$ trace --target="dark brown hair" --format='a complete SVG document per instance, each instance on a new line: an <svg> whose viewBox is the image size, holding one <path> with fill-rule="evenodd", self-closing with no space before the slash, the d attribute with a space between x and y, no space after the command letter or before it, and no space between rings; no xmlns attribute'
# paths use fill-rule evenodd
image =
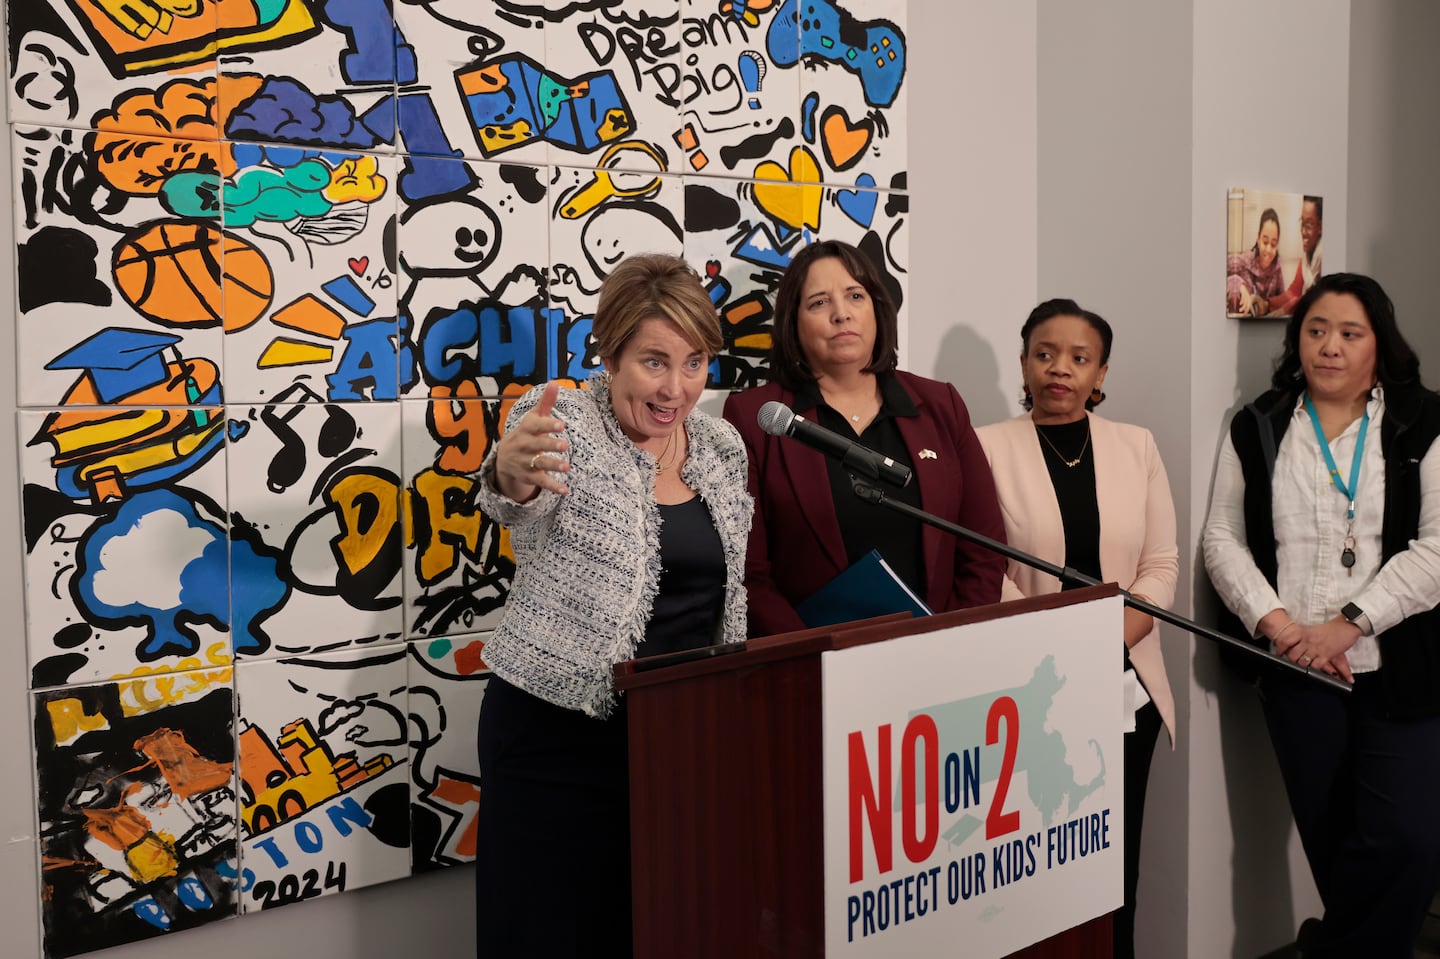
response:
<svg viewBox="0 0 1440 959"><path fill-rule="evenodd" d="M871 300L876 323L876 334L871 360L863 370L874 374L894 371L898 363L898 321L896 308L882 281L880 272L859 249L843 241L827 240L811 244L797 253L783 275L776 293L772 341L769 360L771 378L792 390L817 378L805 358L798 331L798 318L804 286L811 265L818 259L837 258L847 271L866 291Z"/></svg>

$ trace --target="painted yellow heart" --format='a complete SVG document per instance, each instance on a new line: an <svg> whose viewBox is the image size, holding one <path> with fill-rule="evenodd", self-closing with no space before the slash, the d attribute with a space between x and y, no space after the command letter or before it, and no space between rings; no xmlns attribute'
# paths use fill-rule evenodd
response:
<svg viewBox="0 0 1440 959"><path fill-rule="evenodd" d="M758 164L753 173L755 181L754 192L756 204L769 216L793 229L807 228L818 230L822 196L819 166L815 156L805 146L797 146L791 151L788 170L771 159Z"/></svg>

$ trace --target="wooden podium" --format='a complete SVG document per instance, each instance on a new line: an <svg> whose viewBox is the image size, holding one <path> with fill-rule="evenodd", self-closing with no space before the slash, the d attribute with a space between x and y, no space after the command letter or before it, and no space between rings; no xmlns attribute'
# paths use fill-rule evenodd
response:
<svg viewBox="0 0 1440 959"><path fill-rule="evenodd" d="M915 620L903 615L765 638L696 658L685 654L617 665L617 685L628 696L635 949L637 959L782 956L791 959L826 956L827 919L824 743L827 678L853 654L886 663L902 654L924 666L928 648L1002 674L1009 654L989 652L979 638L966 652L967 637L1002 627L1039 644L1054 643L1061 660L1106 650L1114 659L1116 702L1111 743L1120 743L1122 724L1117 637L1121 612L1117 589L1108 585ZM1109 910L1093 911L1051 935L1041 922L1026 922L1028 936L1001 952L975 951L952 937L948 942L966 956L1107 957L1112 953ZM1116 630L1103 637L1037 636L1038 632L1065 633L1065 610L1083 607L1112 612ZM1123 807L1123 749L1113 748L1104 794ZM914 946L878 944L875 952L851 952L853 941L829 954L897 956L931 954ZM1091 856L1092 865L1108 854L1123 863L1123 819L1107 820L1115 848ZM891 682L888 669L871 667L874 689L904 697L906 681ZM840 694L833 694L830 709L845 709ZM1042 827L1035 834L1042 852L1048 835ZM1047 937L1032 944L1030 926ZM889 795L888 782L876 777L877 786ZM1069 648L1089 641L1089 651ZM929 877L938 885L940 868Z"/></svg>

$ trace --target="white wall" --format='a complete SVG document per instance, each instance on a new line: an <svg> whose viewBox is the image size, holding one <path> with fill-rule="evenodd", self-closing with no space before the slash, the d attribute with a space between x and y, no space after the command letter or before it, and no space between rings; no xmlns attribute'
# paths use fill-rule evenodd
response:
<svg viewBox="0 0 1440 959"><path fill-rule="evenodd" d="M1240 401L1263 390L1280 343L1281 326L1273 321L1231 321L1222 317L1226 189L1237 185L1325 196L1325 267L1331 271L1346 263L1347 153L1350 3L1346 0L1206 0L1194 3L1193 50L1190 336L1190 455L1194 470L1188 504L1193 535L1202 527L1222 428ZM1320 913L1253 694L1221 668L1212 649L1201 647L1194 652L1190 698L1189 956L1258 956L1290 941L1300 920ZM1209 616L1215 603L1199 566L1195 535L1185 544L1196 563L1196 617Z"/></svg>

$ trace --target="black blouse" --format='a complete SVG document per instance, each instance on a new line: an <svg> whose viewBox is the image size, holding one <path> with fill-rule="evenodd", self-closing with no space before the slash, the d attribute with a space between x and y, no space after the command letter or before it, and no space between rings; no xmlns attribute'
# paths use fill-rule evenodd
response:
<svg viewBox="0 0 1440 959"><path fill-rule="evenodd" d="M1100 522L1097 499L1093 451L1090 441L1088 416L1075 422L1055 425L1035 425L1062 518L1065 542L1065 565L1098 580L1102 578L1099 557ZM1079 461L1074 467L1068 466L1078 455ZM1076 588L1077 584L1067 584L1063 588Z"/></svg>
<svg viewBox="0 0 1440 959"><path fill-rule="evenodd" d="M1090 441L1089 416L1073 423L1035 426L1062 518L1065 543L1065 566L1098 580L1103 580L1099 555L1101 529L1097 498L1093 448ZM1127 670L1132 668L1127 647L1124 653L1124 665ZM1062 582L1062 590L1079 588L1080 584ZM1066 464L1078 458L1079 462L1073 467Z"/></svg>
<svg viewBox="0 0 1440 959"><path fill-rule="evenodd" d="M875 548L894 571L920 597L927 595L921 524L882 506L863 501L853 493L851 472L836 459L827 457L827 469L838 523L850 565ZM849 419L825 403L816 383L803 384L795 393L795 411L804 414L812 410L817 424L908 467L914 467L895 418L919 416L914 403L892 374L877 375L882 405L874 420L858 435ZM913 481L903 488L880 484L888 498L920 508L919 485Z"/></svg>
<svg viewBox="0 0 1440 959"><path fill-rule="evenodd" d="M647 623L645 640L636 653L640 658L708 646L718 641L718 629L724 606L726 570L722 544L704 500L698 495L680 504L660 505L661 525L659 536L661 571L651 617Z"/></svg>

